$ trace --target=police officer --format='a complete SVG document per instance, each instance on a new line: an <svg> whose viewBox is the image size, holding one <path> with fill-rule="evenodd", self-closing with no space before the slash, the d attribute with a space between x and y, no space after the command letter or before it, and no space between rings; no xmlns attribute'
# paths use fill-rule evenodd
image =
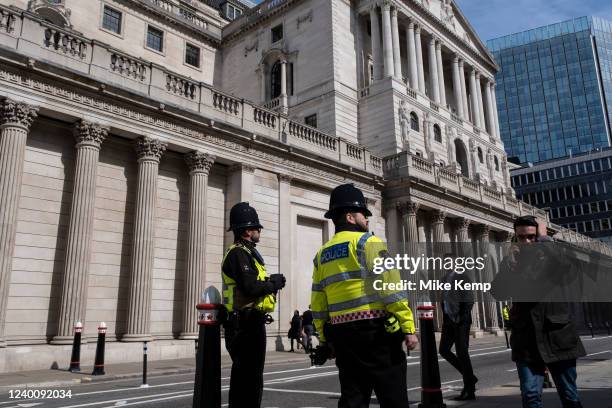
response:
<svg viewBox="0 0 612 408"><path fill-rule="evenodd" d="M404 340L409 350L414 349L418 342L412 312L408 305L405 291L381 290L380 283L400 282L399 272L394 268L378 274L373 272L374 258L389 256L384 243L368 231L368 216L372 215L368 209L362 192L351 184L346 184L337 187L332 191L329 208L324 217L334 220L335 234L332 239L321 247L315 256L311 302L315 326L325 347L330 347L335 354L341 388L341 395L338 408L360 408L369 406L372 390L376 393L378 402L382 408L408 407L406 379L406 356L401 346Z"/></svg>
<svg viewBox="0 0 612 408"><path fill-rule="evenodd" d="M232 365L229 395L229 408L259 408L261 404L266 345L265 321L272 318L267 314L274 311L276 300L276 292L285 286L285 277L281 274L275 274L267 277L264 260L256 248L262 227L255 209L246 202L241 202L232 207L230 214L230 229L234 234L234 241L225 254L222 264L223 289L224 303L228 313L228 319L224 326L226 347L232 359Z"/></svg>

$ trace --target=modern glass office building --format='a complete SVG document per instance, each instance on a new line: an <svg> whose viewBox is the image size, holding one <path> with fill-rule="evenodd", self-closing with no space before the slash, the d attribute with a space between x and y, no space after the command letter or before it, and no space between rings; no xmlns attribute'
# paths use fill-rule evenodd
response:
<svg viewBox="0 0 612 408"><path fill-rule="evenodd" d="M543 161L610 146L612 114L612 21L594 17L581 17L570 20L490 40L487 44L501 68L496 77L496 90L500 131L508 156L516 156L521 163Z"/></svg>

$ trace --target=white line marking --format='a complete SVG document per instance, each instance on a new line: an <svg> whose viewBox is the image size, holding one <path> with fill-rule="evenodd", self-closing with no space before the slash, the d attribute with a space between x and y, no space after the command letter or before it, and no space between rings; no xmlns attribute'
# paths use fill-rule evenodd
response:
<svg viewBox="0 0 612 408"><path fill-rule="evenodd" d="M607 351L604 351L588 354L585 356L587 357L591 356L596 355L607 353L610 353L610 350L605 350Z"/></svg>
<svg viewBox="0 0 612 408"><path fill-rule="evenodd" d="M584 341L589 341L596 340L607 339L612 338L612 336L607 336L595 337L593 338L589 336L581 336L581 339Z"/></svg>

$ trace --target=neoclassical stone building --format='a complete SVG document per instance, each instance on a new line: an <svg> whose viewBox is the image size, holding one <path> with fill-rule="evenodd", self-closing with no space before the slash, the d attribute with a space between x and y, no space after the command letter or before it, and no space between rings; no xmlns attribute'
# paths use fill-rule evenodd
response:
<svg viewBox="0 0 612 408"><path fill-rule="evenodd" d="M67 362L74 322L83 321L85 339L91 341L101 320L109 326L107 361L139 359L140 341L151 340L152 359L192 355L197 328L195 306L205 285L221 285L220 262L232 236L226 232L229 208L238 201L249 201L257 208L265 228L260 246L270 273L283 272L290 282L281 294L275 324L270 325L271 347L278 346L293 309L305 310L309 302L312 254L333 234L333 226L323 216L332 187L350 181L364 190L372 209L371 229L398 250L407 243L508 241L513 217L531 213L545 220L546 213L514 199L497 121L493 77L497 66L455 3L449 0L348 1L342 0L268 0L253 8L240 1L163 0L0 0L0 372ZM475 332L498 329L498 305L483 298L475 312ZM83 361L94 352L90 343L85 347ZM33 355L26 361L20 357L25 350Z"/></svg>

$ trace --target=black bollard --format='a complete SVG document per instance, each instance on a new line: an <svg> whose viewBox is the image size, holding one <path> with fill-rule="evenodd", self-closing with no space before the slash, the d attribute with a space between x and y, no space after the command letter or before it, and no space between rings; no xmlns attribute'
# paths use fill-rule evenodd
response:
<svg viewBox="0 0 612 408"><path fill-rule="evenodd" d="M148 349L147 345L147 341L144 341L143 344L143 382L141 387L148 387L147 380L147 358L148 354L147 353Z"/></svg>
<svg viewBox="0 0 612 408"><path fill-rule="evenodd" d="M437 351L434 330L434 313L435 307L430 304L417 307L418 317L420 321L421 362L421 402L418 408L445 408L446 406L443 401Z"/></svg>
<svg viewBox="0 0 612 408"><path fill-rule="evenodd" d="M197 305L198 313L198 322L199 328L198 347L196 357L196 367L193 404L194 408L221 408L221 344L220 327L225 309L221 302L221 298L219 293L214 287L210 287L203 293L203 303Z"/></svg>
<svg viewBox="0 0 612 408"><path fill-rule="evenodd" d="M105 339L107 328L106 323L101 322L98 328L98 336L96 350L94 367L92 375L105 375L104 366Z"/></svg>
<svg viewBox="0 0 612 408"><path fill-rule="evenodd" d="M69 372L80 372L80 361L81 339L83 327L82 322L77 322L74 327L74 337L71 358Z"/></svg>
<svg viewBox="0 0 612 408"><path fill-rule="evenodd" d="M506 329L504 329L504 332L506 344L507 349L511 348L510 347L508 334Z"/></svg>
<svg viewBox="0 0 612 408"><path fill-rule="evenodd" d="M590 331L592 338L596 337L594 335L593 327L592 323L588 323L588 327Z"/></svg>

